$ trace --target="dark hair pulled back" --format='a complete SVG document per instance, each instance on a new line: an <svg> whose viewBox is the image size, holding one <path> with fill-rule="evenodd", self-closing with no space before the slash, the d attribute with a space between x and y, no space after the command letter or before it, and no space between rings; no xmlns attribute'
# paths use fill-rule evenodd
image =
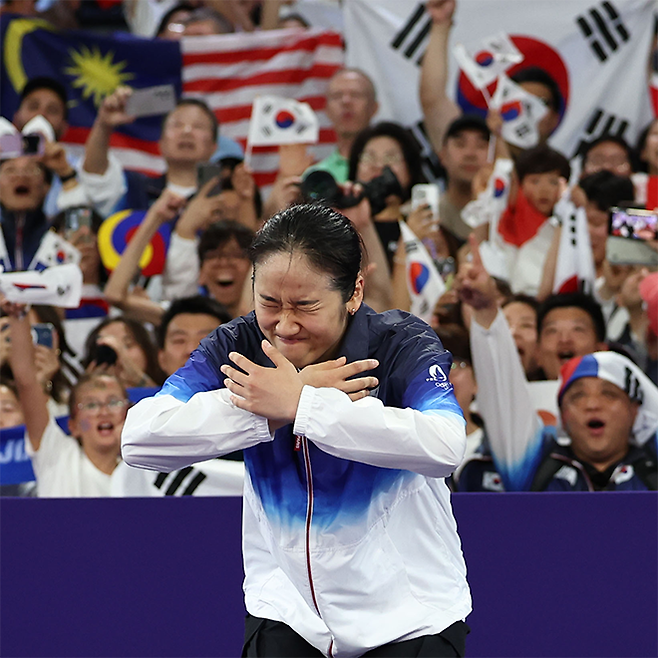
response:
<svg viewBox="0 0 658 658"><path fill-rule="evenodd" d="M250 255L255 271L264 258L273 253L286 253L291 256L295 253L303 253L315 269L330 276L334 287L341 295L344 302L348 301L354 293L357 277L362 267L363 247L360 236L349 219L337 212L325 206L312 204L303 204L290 207L278 213L268 220L256 235L250 250Z"/></svg>

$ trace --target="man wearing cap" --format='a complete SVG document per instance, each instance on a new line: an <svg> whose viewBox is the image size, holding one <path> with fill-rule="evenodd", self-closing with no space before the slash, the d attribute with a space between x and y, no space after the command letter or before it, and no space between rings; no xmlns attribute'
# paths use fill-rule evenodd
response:
<svg viewBox="0 0 658 658"><path fill-rule="evenodd" d="M656 490L656 431L658 427L658 389L635 363L618 353L598 351L575 356L564 363L557 395L560 419L559 427L535 410L530 389L525 379L520 358L509 358L516 351L510 331L496 331L495 345L488 340L488 333L505 322L504 316L489 300L488 290L494 284L482 265L475 245L471 276L461 284L472 307L471 342L474 366L479 387L478 410L485 424L490 455L485 452L463 468L460 478L460 490L547 491Z"/></svg>
<svg viewBox="0 0 658 658"><path fill-rule="evenodd" d="M445 191L441 196L439 206L439 220L442 228L458 239L461 244L465 241L472 230L461 218L461 212L468 202L474 200L473 181L478 172L487 164L488 148L490 133L485 121L476 115L463 115L451 122L446 131L441 150L437 153L446 172L447 183Z"/></svg>

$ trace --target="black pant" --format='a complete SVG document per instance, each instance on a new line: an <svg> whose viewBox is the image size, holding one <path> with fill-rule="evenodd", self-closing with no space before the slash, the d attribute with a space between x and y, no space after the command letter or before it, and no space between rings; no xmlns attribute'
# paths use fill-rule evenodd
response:
<svg viewBox="0 0 658 658"><path fill-rule="evenodd" d="M248 614L245 623L245 642L242 653L242 658L321 658L323 654L307 642L284 623L255 617ZM466 623L459 620L439 634L423 636L414 639L383 645L367 652L362 656L376 658L404 658L421 657L428 658L461 657L465 656L465 641L470 629Z"/></svg>

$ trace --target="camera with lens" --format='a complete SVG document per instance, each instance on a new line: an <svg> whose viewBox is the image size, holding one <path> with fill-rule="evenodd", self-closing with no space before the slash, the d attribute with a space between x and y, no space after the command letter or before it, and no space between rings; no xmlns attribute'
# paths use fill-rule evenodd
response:
<svg viewBox="0 0 658 658"><path fill-rule="evenodd" d="M104 344L96 344L92 350L91 357L91 361L95 362L97 366L104 365L110 366L115 365L118 359L118 353L111 347Z"/></svg>
<svg viewBox="0 0 658 658"><path fill-rule="evenodd" d="M379 214L386 206L386 200L389 196L394 195L403 198L403 190L397 178L391 168L387 166L382 169L381 175L362 185L363 191L361 195L357 196L345 194L340 186L329 172L318 170L309 173L301 185L301 194L305 203L322 203L334 208L341 209L356 206L364 197L369 199L372 216Z"/></svg>

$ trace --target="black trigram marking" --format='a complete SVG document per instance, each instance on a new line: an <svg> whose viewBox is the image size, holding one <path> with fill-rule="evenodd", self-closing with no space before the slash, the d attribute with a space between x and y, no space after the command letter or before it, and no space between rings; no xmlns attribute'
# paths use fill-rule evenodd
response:
<svg viewBox="0 0 658 658"><path fill-rule="evenodd" d="M611 135L620 137L625 139L625 134L630 122L626 119L615 116L617 115L606 113L602 108L596 108L593 112L585 127L585 133L581 138L579 143L574 152L572 157L582 154L590 142L603 135Z"/></svg>
<svg viewBox="0 0 658 658"><path fill-rule="evenodd" d="M268 126L264 126L260 129L263 134L267 136L271 135L272 131L270 127Z"/></svg>
<svg viewBox="0 0 658 658"><path fill-rule="evenodd" d="M622 44L629 41L630 35L623 23L619 14L614 6L609 0L605 0L598 5L592 7L584 14L577 17L575 21L600 62L604 62L619 49Z"/></svg>
<svg viewBox="0 0 658 658"><path fill-rule="evenodd" d="M412 59L419 53L416 62L417 66L421 63L432 22L430 17L425 12L424 3L419 3L414 11L408 20L394 38L390 45L394 50L398 50L407 59Z"/></svg>
<svg viewBox="0 0 658 658"><path fill-rule="evenodd" d="M208 476L192 467L188 467L172 473L159 473L155 479L154 484L158 489L162 489L166 481L167 485L165 492L165 496L183 495L192 495L198 487Z"/></svg>
<svg viewBox="0 0 658 658"><path fill-rule="evenodd" d="M414 241L408 241L404 243L405 250L405 254L410 255L414 252L419 250L418 244Z"/></svg>
<svg viewBox="0 0 658 658"><path fill-rule="evenodd" d="M571 215L570 219L570 223L571 243L573 247L577 246L577 241L576 234L577 230L576 223L576 217L575 215Z"/></svg>
<svg viewBox="0 0 658 658"><path fill-rule="evenodd" d="M273 111L274 107L273 104L269 103L267 103L263 108L263 114L268 114Z"/></svg>
<svg viewBox="0 0 658 658"><path fill-rule="evenodd" d="M625 367L625 380L624 389L631 399L632 400L636 400L642 403L643 397L643 392L640 386L640 382L630 369L631 368Z"/></svg>
<svg viewBox="0 0 658 658"><path fill-rule="evenodd" d="M422 163L422 170L428 182L433 183L442 178L445 178L446 173L433 149L426 132L423 121L420 121L409 128L409 132L416 143L421 153Z"/></svg>
<svg viewBox="0 0 658 658"><path fill-rule="evenodd" d="M515 132L519 138L523 138L531 132L531 128L525 124L522 124L516 128Z"/></svg>

